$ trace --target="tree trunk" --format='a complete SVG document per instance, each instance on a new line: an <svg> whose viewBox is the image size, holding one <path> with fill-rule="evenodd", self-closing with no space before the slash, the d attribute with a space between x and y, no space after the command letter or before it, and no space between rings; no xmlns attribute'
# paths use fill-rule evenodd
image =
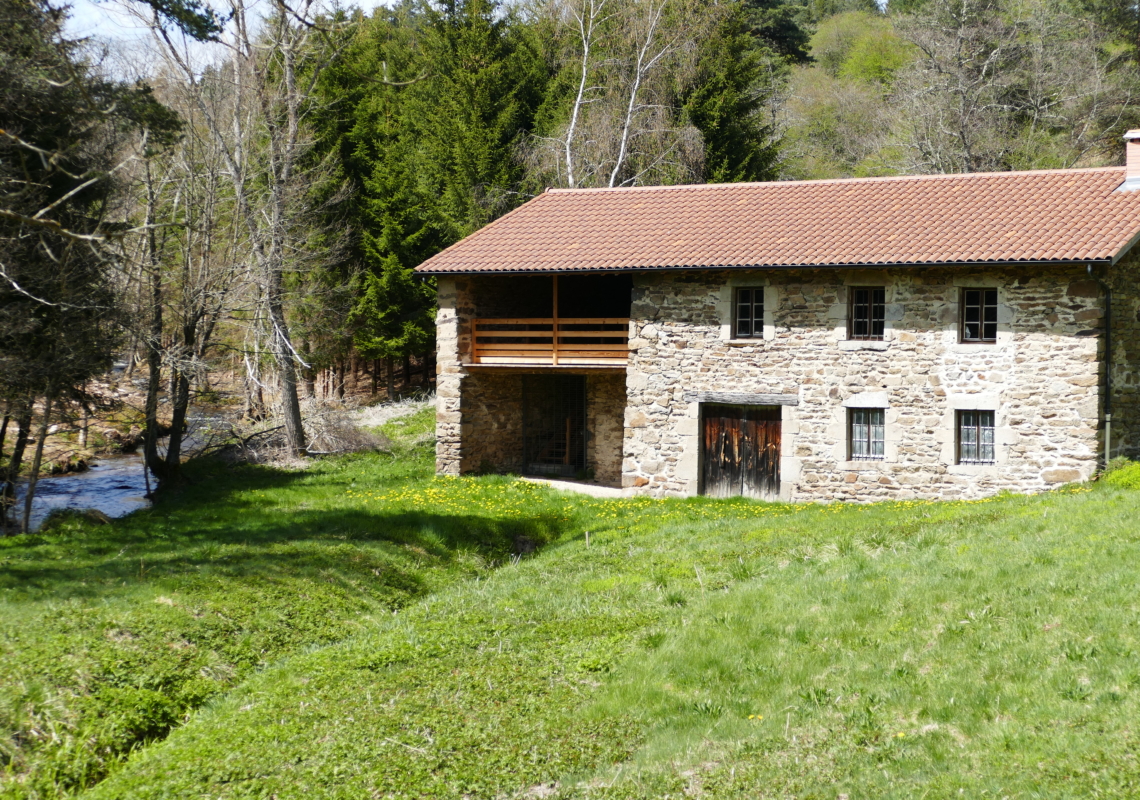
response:
<svg viewBox="0 0 1140 800"><path fill-rule="evenodd" d="M302 354L307 365L303 371L303 378L305 389L305 394L308 399L313 400L316 398L316 379L312 365L311 350L310 340L302 339Z"/></svg>
<svg viewBox="0 0 1140 800"><path fill-rule="evenodd" d="M157 446L159 435L158 410L158 401L162 378L161 358L163 315L161 283L161 277L156 266L152 265L151 307L151 322L147 345L148 382L144 411L145 421L143 448L145 465L161 484L167 477L165 465L158 453Z"/></svg>
<svg viewBox="0 0 1140 800"><path fill-rule="evenodd" d="M2 459L7 430L10 419L10 414L6 411L3 417L2 423L0 423L0 459Z"/></svg>
<svg viewBox="0 0 1140 800"><path fill-rule="evenodd" d="M24 510L21 530L26 533L30 530L30 518L39 472L42 462L42 457L51 415L54 391L50 387L44 402L43 416L37 437L37 441L30 472L24 505Z"/></svg>
<svg viewBox="0 0 1140 800"><path fill-rule="evenodd" d="M373 396L377 395L378 387L379 359L372 359L371 378L371 395Z"/></svg>
<svg viewBox="0 0 1140 800"><path fill-rule="evenodd" d="M160 484L167 478L165 467L157 452L157 443L159 436L158 411L158 397L161 384L163 313L162 281L156 232L153 226L156 204L155 188L151 175L149 158L145 163L147 192L147 221L149 228L147 235L148 258L151 281L150 291L151 313L150 328L146 342L148 373L147 393L144 412L145 416L143 449L145 467L149 469Z"/></svg>
<svg viewBox="0 0 1140 800"><path fill-rule="evenodd" d="M86 404L82 403L80 409L80 424L78 444L80 449L86 449L88 444L89 421L89 411ZM0 429L0 451L2 451L3 439L3 433Z"/></svg>
<svg viewBox="0 0 1140 800"><path fill-rule="evenodd" d="M172 419L165 462L166 477L168 481L177 478L180 472L181 460L181 445L184 433L190 393L190 382L188 376L181 370L176 370L172 378L171 392L172 410Z"/></svg>
<svg viewBox="0 0 1140 800"><path fill-rule="evenodd" d="M412 369L410 355L406 353L403 357L403 383L404 391L407 392L410 390Z"/></svg>
<svg viewBox="0 0 1140 800"><path fill-rule="evenodd" d="M389 357L386 361L387 393L387 398L388 402L394 401L396 397L395 390L395 379L394 360Z"/></svg>
<svg viewBox="0 0 1140 800"><path fill-rule="evenodd" d="M28 441L32 422L32 400L28 400L19 411L16 419L18 427L12 453L7 468L2 476L4 485L0 489L0 525L6 535L8 531L8 511L15 503L15 487Z"/></svg>
<svg viewBox="0 0 1140 800"><path fill-rule="evenodd" d="M306 443L297 388L296 362L289 337L289 331L282 300L281 273L274 270L270 279L268 310L271 324L273 328L273 353L277 363L281 397L281 412L290 454L299 455L306 449Z"/></svg>

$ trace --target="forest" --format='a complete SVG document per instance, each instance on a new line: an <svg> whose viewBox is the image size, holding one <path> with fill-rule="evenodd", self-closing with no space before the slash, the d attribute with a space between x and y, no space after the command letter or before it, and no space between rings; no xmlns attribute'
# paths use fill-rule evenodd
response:
<svg viewBox="0 0 1140 800"><path fill-rule="evenodd" d="M1140 124L1140 8L1123 0L775 0L411 0L367 10L303 0L200 2L196 0L121 0L147 36L129 40L68 35L68 6L43 0L0 0L0 511L18 529L15 480L42 472L46 440L63 428L86 440L88 423L120 401L97 387L116 361L139 383L139 442L158 485L179 482L188 413L196 404L230 402L247 418L274 420L295 455L313 450L305 420L314 406L343 399L347 375L370 377L372 394L396 395L396 377L432 369L434 287L412 271L417 264L550 187L599 187L1039 169L1120 163L1123 131Z"/></svg>

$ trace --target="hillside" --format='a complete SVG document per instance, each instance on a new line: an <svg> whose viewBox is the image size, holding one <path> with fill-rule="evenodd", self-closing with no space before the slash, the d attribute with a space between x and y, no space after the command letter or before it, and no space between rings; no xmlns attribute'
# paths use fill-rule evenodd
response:
<svg viewBox="0 0 1140 800"><path fill-rule="evenodd" d="M48 797L93 783L92 798L259 797L561 797L952 796L1122 796L1136 791L1137 641L1138 494L1102 486L972 503L903 502L872 506L783 506L734 501L592 500L501 477L438 481L428 476L430 452L422 445L390 454L323 462L304 474L220 467L166 507L104 528L73 521L51 533L3 542L4 648L0 660L7 766L0 797ZM428 417L398 422L416 438Z"/></svg>

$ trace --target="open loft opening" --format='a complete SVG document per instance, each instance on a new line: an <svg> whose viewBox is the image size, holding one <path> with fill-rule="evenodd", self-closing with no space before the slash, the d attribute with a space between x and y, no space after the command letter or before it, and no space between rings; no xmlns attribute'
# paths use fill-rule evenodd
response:
<svg viewBox="0 0 1140 800"><path fill-rule="evenodd" d="M472 321L471 364L570 367L624 367L628 357L628 331L632 289L632 274L605 274L534 276L481 276L474 285L475 317Z"/></svg>

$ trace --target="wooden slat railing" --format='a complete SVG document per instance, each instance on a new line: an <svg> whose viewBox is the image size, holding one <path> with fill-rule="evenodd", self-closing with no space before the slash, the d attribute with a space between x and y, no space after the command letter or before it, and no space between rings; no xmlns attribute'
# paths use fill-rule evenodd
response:
<svg viewBox="0 0 1140 800"><path fill-rule="evenodd" d="M625 366L628 358L628 318L481 318L472 320L472 364L591 366Z"/></svg>

